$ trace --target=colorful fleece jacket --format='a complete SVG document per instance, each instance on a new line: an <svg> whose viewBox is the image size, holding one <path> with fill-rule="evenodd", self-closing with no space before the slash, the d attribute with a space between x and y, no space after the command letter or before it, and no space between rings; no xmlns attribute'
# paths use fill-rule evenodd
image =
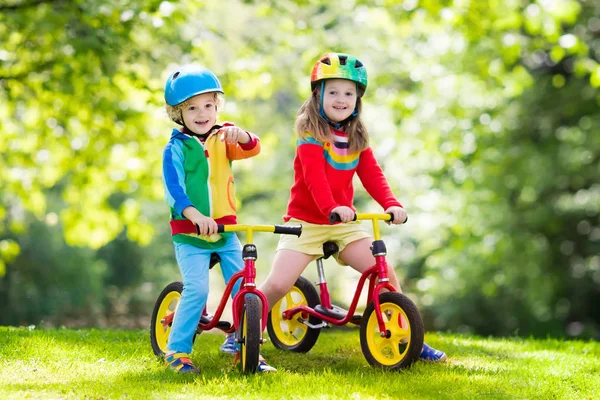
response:
<svg viewBox="0 0 600 400"><path fill-rule="evenodd" d="M370 147L358 153L351 153L348 149L348 136L344 132L331 129L334 141L322 143L308 135L297 141L296 155L294 161L294 183L291 189L287 212L284 218L285 222L292 218L316 224L329 224L328 216L334 207L341 206L353 207L354 188L352 182L355 173L357 174L368 193L385 209L392 206L402 206L393 194L380 166L377 162Z"/></svg>
<svg viewBox="0 0 600 400"><path fill-rule="evenodd" d="M217 133L220 126L215 126L203 143L197 135L174 129L163 154L163 180L165 191L165 199L171 210L171 225L173 238L175 242L192 244L204 248L218 248L224 244L226 234L207 237L197 235L195 225L181 214L185 208L192 206L205 216L209 216L220 224L236 224L236 201L234 180L231 165L232 161L256 156L260 151L260 142L255 135L249 134L252 140L245 144L229 144L221 140L221 135ZM231 126L234 124L227 123L222 126Z"/></svg>

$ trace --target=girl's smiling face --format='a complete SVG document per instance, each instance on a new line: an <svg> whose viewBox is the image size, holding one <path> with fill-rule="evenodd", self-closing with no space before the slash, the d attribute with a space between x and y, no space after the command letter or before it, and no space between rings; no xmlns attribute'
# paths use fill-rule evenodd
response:
<svg viewBox="0 0 600 400"><path fill-rule="evenodd" d="M357 100L357 92L356 83L352 81L344 79L329 79L325 81L325 85L323 97L323 108L326 115L332 122L339 123L350 117L355 109Z"/></svg>
<svg viewBox="0 0 600 400"><path fill-rule="evenodd" d="M200 135L207 134L216 123L217 107L217 100L214 92L210 92L195 96L185 102L182 109L182 116L185 126L194 133Z"/></svg>

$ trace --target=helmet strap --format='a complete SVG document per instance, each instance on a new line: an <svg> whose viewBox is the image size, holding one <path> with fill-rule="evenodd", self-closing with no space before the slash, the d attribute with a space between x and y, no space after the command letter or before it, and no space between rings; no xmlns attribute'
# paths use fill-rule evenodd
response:
<svg viewBox="0 0 600 400"><path fill-rule="evenodd" d="M182 112L180 109L179 114L180 112L180 116L179 120L175 121L174 119L174 122L178 123L176 124L182 125L187 131L191 132L191 131L185 124L184 120L183 119ZM216 112L218 111L217 106L215 106L215 110Z"/></svg>

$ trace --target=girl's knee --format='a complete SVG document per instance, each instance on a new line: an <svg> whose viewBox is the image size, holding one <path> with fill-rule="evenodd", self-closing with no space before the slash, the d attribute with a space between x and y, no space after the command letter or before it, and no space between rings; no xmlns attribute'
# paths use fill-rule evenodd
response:
<svg viewBox="0 0 600 400"><path fill-rule="evenodd" d="M278 298L280 298L284 296L291 289L291 285L284 284L280 282L275 285L273 292L276 296Z"/></svg>
<svg viewBox="0 0 600 400"><path fill-rule="evenodd" d="M260 288L260 289L267 297L270 301L279 299L285 295L291 288L286 284L280 281L276 280L270 280L272 281L266 280Z"/></svg>

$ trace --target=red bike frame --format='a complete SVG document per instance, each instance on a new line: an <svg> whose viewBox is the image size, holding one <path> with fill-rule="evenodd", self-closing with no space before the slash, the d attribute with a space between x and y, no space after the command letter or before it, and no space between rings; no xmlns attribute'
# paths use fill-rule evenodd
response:
<svg viewBox="0 0 600 400"><path fill-rule="evenodd" d="M298 306L287 310L283 312L283 319L291 319L298 313L302 313L303 317L311 315L334 325L344 325L351 321L357 306L360 295L367 278L370 279L367 300L367 304L373 300L379 328L381 336L385 336L386 332L385 325L381 311L379 300L379 294L383 288L393 292L398 291L390 284L387 270L386 253L385 245L380 239L380 233L378 223L379 219L386 221L392 218L389 214L356 214L356 220L362 220L367 219L371 220L373 224L374 239L372 250L375 260L375 264L362 273L356 288L355 293L346 316L342 319L338 319L321 313L307 306ZM321 304L328 309L332 309L329 293L326 282L319 282Z"/></svg>
<svg viewBox="0 0 600 400"><path fill-rule="evenodd" d="M233 326L224 331L228 333L234 332L238 327L244 304L244 299L246 294L253 294L259 297L262 303L262 324L261 328L263 332L266 326L268 313L268 306L266 297L261 291L256 288L256 269L257 249L255 245L251 243L253 239L253 232L257 231L268 232L279 234L292 234L300 236L301 232L301 226L263 225L218 225L218 233L228 232L246 231L246 243L243 248L242 255L244 262L244 269L233 275L227 284L222 296L218 307L211 321L207 324L199 323L199 327L203 330L209 330L215 328L219 322L232 291L237 282L241 279L241 287L234 297L232 304ZM166 326L172 323L174 312L165 317L162 323Z"/></svg>

